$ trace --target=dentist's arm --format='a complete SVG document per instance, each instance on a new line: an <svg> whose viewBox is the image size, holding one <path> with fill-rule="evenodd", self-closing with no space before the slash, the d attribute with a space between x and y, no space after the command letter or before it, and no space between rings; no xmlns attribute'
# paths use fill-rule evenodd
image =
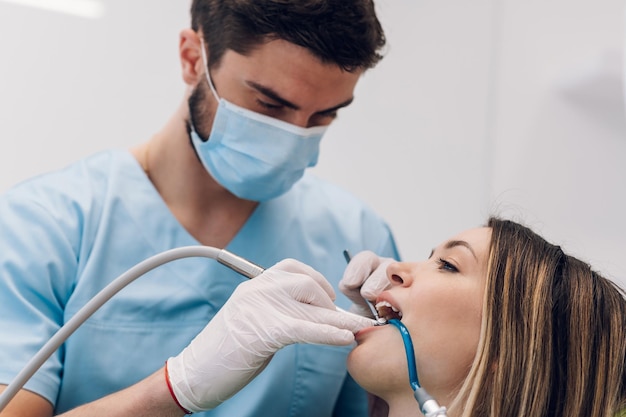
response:
<svg viewBox="0 0 626 417"><path fill-rule="evenodd" d="M0 414L1 417L48 417L52 416L53 410L52 404L42 397L32 392L23 389L17 393ZM7 385L0 385L0 392L2 392L6 389Z"/></svg>
<svg viewBox="0 0 626 417"><path fill-rule="evenodd" d="M138 417L176 417L185 415L168 392L163 375L163 368L142 381L126 389L75 409L61 415L65 417L84 417L89 416L98 417L102 416L117 417L133 416ZM53 417L53 405L42 397L30 391L23 389L17 393L0 414L1 417ZM0 392L6 388L6 386L0 386Z"/></svg>
<svg viewBox="0 0 626 417"><path fill-rule="evenodd" d="M168 359L165 367L131 387L65 413L62 417L126 417L171 417L184 415L184 410L197 412L214 408L240 390L265 368L274 353L283 347L296 343L347 345L353 341L355 332L372 324L371 320L353 315L336 311L333 302L335 295L331 286L321 274L310 267L295 260L285 260L268 269L261 275L239 285L229 300L206 326L179 355ZM25 401L10 403L0 417L48 417L52 415L52 405L37 395L23 390L17 395ZM43 411L35 409L35 404L43 404Z"/></svg>

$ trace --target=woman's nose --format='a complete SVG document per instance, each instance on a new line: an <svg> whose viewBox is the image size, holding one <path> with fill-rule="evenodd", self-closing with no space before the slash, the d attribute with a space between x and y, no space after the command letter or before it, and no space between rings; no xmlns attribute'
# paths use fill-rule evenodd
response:
<svg viewBox="0 0 626 417"><path fill-rule="evenodd" d="M393 286L410 286L413 280L413 276L414 264L406 262L396 262L389 265L387 269L387 277Z"/></svg>

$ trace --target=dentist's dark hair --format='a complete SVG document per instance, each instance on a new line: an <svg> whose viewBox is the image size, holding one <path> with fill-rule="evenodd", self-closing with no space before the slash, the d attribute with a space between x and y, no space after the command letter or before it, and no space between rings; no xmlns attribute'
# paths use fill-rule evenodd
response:
<svg viewBox="0 0 626 417"><path fill-rule="evenodd" d="M382 57L380 50L386 43L383 31L375 12L373 0L193 0L191 8L191 27L197 31L202 31L208 50L208 66L212 67L219 63L225 51L229 49L245 55L261 44L276 39L281 39L306 48L323 62L335 64L347 71L364 70L374 67Z"/></svg>
<svg viewBox="0 0 626 417"><path fill-rule="evenodd" d="M528 228L512 221L491 218L487 224L492 230L480 341L474 363L453 406L464 417L555 417L592 416L615 417L626 405L626 303L623 290L611 281L597 273L586 263L564 253L559 246L552 245Z"/></svg>

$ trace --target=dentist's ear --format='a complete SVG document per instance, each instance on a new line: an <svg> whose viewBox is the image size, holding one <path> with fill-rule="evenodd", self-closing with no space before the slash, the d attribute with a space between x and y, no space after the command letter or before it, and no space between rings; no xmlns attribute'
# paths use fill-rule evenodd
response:
<svg viewBox="0 0 626 417"><path fill-rule="evenodd" d="M181 31L179 38L179 57L181 65L182 75L183 80L188 86L195 87L204 75L204 71L205 71L201 53L202 43L200 38L201 34L189 28Z"/></svg>

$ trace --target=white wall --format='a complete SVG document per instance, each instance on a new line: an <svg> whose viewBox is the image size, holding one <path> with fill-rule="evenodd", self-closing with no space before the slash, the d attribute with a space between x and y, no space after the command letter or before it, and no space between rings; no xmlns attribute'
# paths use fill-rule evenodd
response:
<svg viewBox="0 0 626 417"><path fill-rule="evenodd" d="M529 223L548 237L626 285L626 120L623 101L622 77L625 25L624 17L625 5L622 0L555 0L549 1L527 0L523 2L503 1L499 14L499 46L497 50L497 78L493 107L494 158L491 193L491 201L503 201L505 205L514 207L513 212L523 211Z"/></svg>
<svg viewBox="0 0 626 417"><path fill-rule="evenodd" d="M110 147L125 147L144 141L161 127L182 99L183 89L177 58L178 31L188 24L187 2L160 1L157 9L151 0L106 0L104 18L92 20L0 2L0 190L28 176L62 166L90 153Z"/></svg>
<svg viewBox="0 0 626 417"><path fill-rule="evenodd" d="M622 91L622 70L625 6L622 0L484 1L378 0L378 4L391 46L386 59L362 80L354 107L344 114L327 139L320 172L356 192L388 218L395 231L404 259L426 256L433 245L462 229L482 224L491 212L523 221L566 250L590 262L598 269L626 286L626 123Z"/></svg>
<svg viewBox="0 0 626 417"><path fill-rule="evenodd" d="M624 3L620 0L560 0L546 1L476 0L378 0L378 7L389 45L385 59L364 77L357 89L355 103L341 114L323 142L323 151L317 173L352 190L390 221L404 259L422 259L436 243L463 229L481 224L493 212L523 220L566 249L592 262L601 270L626 286L626 132L621 83L624 29ZM187 1L106 0L104 16L98 21L31 9L0 1L0 192L24 178L62 166L92 152L109 147L126 147L143 141L160 128L182 99L183 87L176 55L178 31L188 25Z"/></svg>

